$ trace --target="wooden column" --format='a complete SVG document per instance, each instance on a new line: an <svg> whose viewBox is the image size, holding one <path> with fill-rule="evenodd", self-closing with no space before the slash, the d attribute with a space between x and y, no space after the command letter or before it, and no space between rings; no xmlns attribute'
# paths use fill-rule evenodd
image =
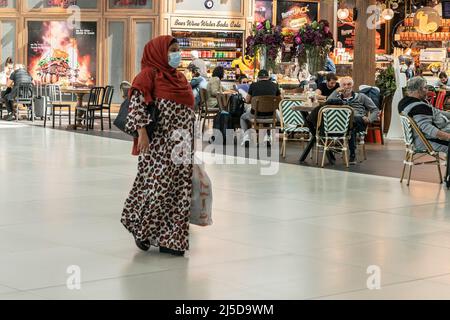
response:
<svg viewBox="0 0 450 320"><path fill-rule="evenodd" d="M336 4L336 0L330 0L321 2L320 3L319 19L323 19L328 21L330 23L330 27L333 33L334 33L335 29L336 29L335 24L335 14L336 10L335 6Z"/></svg>
<svg viewBox="0 0 450 320"><path fill-rule="evenodd" d="M356 23L355 34L354 56L353 71L353 77L356 91L361 84L371 85L375 85L375 77L376 65L375 61L376 29L369 29L367 23L369 16L366 12L368 7L376 4L376 0L358 0L356 3L356 7L358 11L358 15Z"/></svg>
<svg viewBox="0 0 450 320"><path fill-rule="evenodd" d="M171 13L173 9L172 6L172 1L170 0L160 0L159 5L159 27L157 32L156 35L169 35L171 34L170 21Z"/></svg>

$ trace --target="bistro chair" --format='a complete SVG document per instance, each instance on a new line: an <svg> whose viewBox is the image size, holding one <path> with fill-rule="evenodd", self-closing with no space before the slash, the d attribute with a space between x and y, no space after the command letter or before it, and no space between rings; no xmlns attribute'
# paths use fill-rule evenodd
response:
<svg viewBox="0 0 450 320"><path fill-rule="evenodd" d="M257 143L259 143L259 135L258 133L260 129L265 129L269 131L277 129L277 120L276 111L278 110L281 99L281 97L277 96L257 96L252 98L251 102L252 108L255 112L254 117L251 121L253 127L256 131L257 135ZM267 114L271 113L271 115L262 115L262 113Z"/></svg>
<svg viewBox="0 0 450 320"><path fill-rule="evenodd" d="M20 120L19 119L19 105L24 105L27 109L27 117L31 119L34 123L34 115L33 92L33 84L29 83L25 84L20 84L17 88L16 94L14 100L14 102L16 106L16 121ZM15 90L13 87L13 91Z"/></svg>
<svg viewBox="0 0 450 320"><path fill-rule="evenodd" d="M103 87L91 87L89 97L88 104L80 107L75 107L75 119L79 118L78 117L78 112L80 111L85 113L84 119L86 127L86 131L88 131L89 127L94 128L95 112L100 110L102 118L103 103L103 99L105 88ZM103 131L103 119L100 125Z"/></svg>
<svg viewBox="0 0 450 320"><path fill-rule="evenodd" d="M63 108L67 108L69 125L71 124L71 105L63 102L62 98L62 94L59 85L52 84L50 85L46 85L45 90L45 95L49 100L47 106L45 107L44 122L44 127L46 127L47 117L48 108L51 108L52 122L52 127L55 128L55 117L56 109L59 109L59 126L61 126L62 110Z"/></svg>
<svg viewBox="0 0 450 320"><path fill-rule="evenodd" d="M206 120L210 120L215 118L216 114L220 111L220 107L214 108L209 108L207 103L208 97L208 93L207 89L201 88L200 91L200 99L199 114L199 118L200 122L201 122L203 118L202 132L204 132L205 124Z"/></svg>
<svg viewBox="0 0 450 320"><path fill-rule="evenodd" d="M283 138L281 154L284 159L286 155L286 147L287 141L305 141L305 135L309 136L308 137L308 141L311 138L309 128L305 126L305 120L301 112L293 110L292 107L299 106L303 104L302 100L282 99L279 106L281 122L281 130ZM296 134L300 134L302 138L294 138Z"/></svg>
<svg viewBox="0 0 450 320"><path fill-rule="evenodd" d="M106 86L105 88L103 100L103 107L100 111L101 126L101 130L103 130L103 110L107 110L108 112L109 129L111 129L111 105L114 93L114 87L112 86Z"/></svg>
<svg viewBox="0 0 450 320"><path fill-rule="evenodd" d="M349 106L342 105L336 106L326 105L319 111L317 123L316 142L316 153L317 165L318 163L318 153L320 148L323 149L323 153L321 167L324 167L325 156L328 151L334 151L343 153L345 163L347 168L349 167L348 154L348 142L350 138L350 131L353 121L353 109Z"/></svg>
<svg viewBox="0 0 450 320"><path fill-rule="evenodd" d="M415 122L410 116L400 115L401 125L402 123L402 129L404 136L404 140L406 151L405 158L403 162L404 164L401 176L400 182L403 182L406 166L409 166L408 178L407 182L407 186L409 186L413 166L423 164L436 164L437 166L440 182L441 183L443 182L441 169L440 166L440 160L444 160L439 157L439 152L433 150L431 145ZM414 144L415 139L419 139L425 145L425 149L421 149L416 147L415 142ZM416 161L426 155L428 155L434 158L434 160L421 162Z"/></svg>

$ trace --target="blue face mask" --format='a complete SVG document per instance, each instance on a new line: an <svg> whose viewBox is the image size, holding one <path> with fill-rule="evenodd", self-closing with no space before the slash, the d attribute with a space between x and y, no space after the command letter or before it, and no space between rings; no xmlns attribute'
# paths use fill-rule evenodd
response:
<svg viewBox="0 0 450 320"><path fill-rule="evenodd" d="M170 52L168 58L169 56L168 63L172 68L177 68L181 63L181 52L179 51L177 52Z"/></svg>

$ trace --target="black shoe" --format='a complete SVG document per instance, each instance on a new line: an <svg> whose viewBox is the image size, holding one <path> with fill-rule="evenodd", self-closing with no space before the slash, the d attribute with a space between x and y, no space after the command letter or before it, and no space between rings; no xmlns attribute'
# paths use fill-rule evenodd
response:
<svg viewBox="0 0 450 320"><path fill-rule="evenodd" d="M149 250L151 245L150 246L150 241L148 240L142 241L135 239L135 242L138 248L144 251L148 251Z"/></svg>
<svg viewBox="0 0 450 320"><path fill-rule="evenodd" d="M160 245L160 250L159 248L160 253L167 253L177 256L183 256L185 252L184 251L180 251L171 249L165 247L161 247Z"/></svg>
<svg viewBox="0 0 450 320"><path fill-rule="evenodd" d="M354 165L356 164L356 156L353 154L351 154L349 160L349 164Z"/></svg>
<svg viewBox="0 0 450 320"><path fill-rule="evenodd" d="M329 150L326 154L328 160L331 165L334 165L335 164L335 160L336 160L333 153L330 151Z"/></svg>

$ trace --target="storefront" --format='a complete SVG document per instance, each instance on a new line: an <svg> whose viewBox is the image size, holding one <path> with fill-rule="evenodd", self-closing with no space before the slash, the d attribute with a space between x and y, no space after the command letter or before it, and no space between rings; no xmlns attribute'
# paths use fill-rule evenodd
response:
<svg viewBox="0 0 450 320"><path fill-rule="evenodd" d="M182 50L183 61L181 70L186 70L191 61L191 55L192 51L197 51L199 57L206 62L208 75L211 75L213 69L217 66L223 66L225 70L225 76L224 81L235 81L236 78L235 69L232 65L233 61L243 56L245 39L246 35L252 24L253 0L203 1L197 1L179 0L170 2L168 13L163 17L162 30L178 39ZM185 73L189 78L189 72Z"/></svg>
<svg viewBox="0 0 450 320"><path fill-rule="evenodd" d="M421 8L412 14L407 8L406 13L407 17L395 31L394 39L397 46L394 52L394 56L400 56L401 70L406 71L408 60L412 63L418 73L422 74L428 80L430 85L434 85L438 83L438 74L441 72L450 72L450 65L449 61L450 51L450 14L446 7L450 8L450 2L440 3L433 7L425 7Z"/></svg>
<svg viewBox="0 0 450 320"><path fill-rule="evenodd" d="M122 100L118 89L121 81L131 79L140 69L140 61L143 49L148 40L158 34L158 17L160 8L157 1L150 0L24 0L0 0L0 36L1 40L0 61L3 64L7 57L12 56L17 63L26 64L33 77L46 83L90 85L99 85L112 84L115 88L114 102L118 103ZM79 10L72 9L71 5L79 6ZM77 22L79 16L80 23Z"/></svg>

